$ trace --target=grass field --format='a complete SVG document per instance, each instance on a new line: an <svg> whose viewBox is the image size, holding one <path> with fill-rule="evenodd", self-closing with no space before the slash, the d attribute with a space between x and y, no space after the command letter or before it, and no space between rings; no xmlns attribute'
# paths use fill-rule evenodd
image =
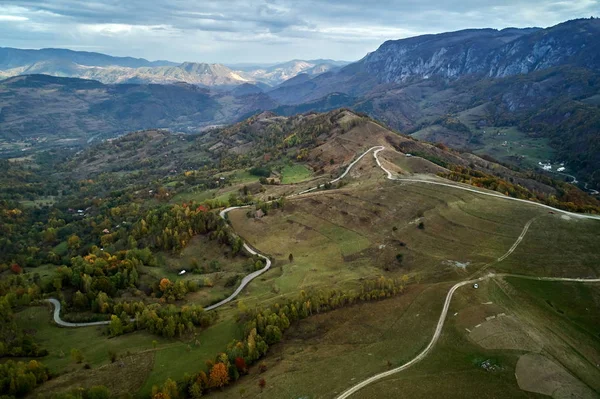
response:
<svg viewBox="0 0 600 399"><path fill-rule="evenodd" d="M538 282L511 278L509 283L520 290L506 294L506 284L493 281L483 282L477 291L468 285L455 293L441 338L432 352L421 362L405 371L368 386L353 396L357 398L396 397L427 398L440 396L454 398L474 397L495 398L499 397L538 398L538 394L521 390L515 377L516 364L520 357L534 348L524 347L515 350L487 349L470 340L468 330L474 330L486 323L486 318L503 313L518 320L526 334L540 341L544 356L555 360L582 381L587 391L599 393L599 372L595 366L600 343L576 328L582 324L598 329L598 315L600 288L570 284ZM239 388L247 390L248 397L272 398L291 397L331 398L370 375L387 370L388 359L393 367L406 362L422 349L431 336L439 311L441 300L448 288L446 283L426 286L414 286L402 297L335 311L300 322L268 356L268 372L261 374L254 370L240 382ZM573 318L574 324L547 317L548 311L556 316ZM555 310L572 306L573 315L565 316ZM262 393L257 386L260 376L268 382ZM495 343L501 342L500 331L491 331ZM547 304L543 295L554 298L554 308ZM233 389L216 397L231 397ZM530 371L533 379L539 371L535 367ZM524 304L522 294L529 298ZM485 363L493 366L486 370ZM565 295L571 295L571 299L564 299ZM576 348L574 340L580 340ZM587 358L587 364L580 363Z"/></svg>
<svg viewBox="0 0 600 399"><path fill-rule="evenodd" d="M249 264L251 260L243 252L234 257L229 254L230 248L226 246L222 246L205 236L195 236L179 255L170 253L162 253L160 257L164 260L164 267L150 267L142 266L142 279L149 285L163 278L167 278L173 282L181 280L195 280L201 282L208 280L213 285L200 288L198 292L187 294L186 302L207 306L231 294L236 285L226 286L228 279L238 275L240 279L251 271ZM195 266L204 272L196 273L192 272ZM187 271L182 276L178 273L183 270Z"/></svg>
<svg viewBox="0 0 600 399"><path fill-rule="evenodd" d="M312 172L305 166L300 164L294 164L292 165L286 165L282 170L282 184L288 184L297 183L308 179L312 176Z"/></svg>
<svg viewBox="0 0 600 399"><path fill-rule="evenodd" d="M108 352L113 351L121 357L131 354L134 360L127 362L128 370L115 370L116 372L143 373L143 378L136 377L141 384L134 389L120 386L115 389L125 389L124 392L135 393L135 389L139 390L138 397L147 398L153 385L162 383L168 378L181 379L185 373L204 369L206 360L212 360L233 339L238 338L241 333L235 323L228 317L222 318L219 323L185 340L167 339L141 331L109 339L105 334L106 327L61 328L52 324L49 308L43 307L30 307L16 314L17 323L26 330L34 333L36 341L50 352L42 361L54 374L77 373L77 384L84 386L98 385L95 379L95 370L110 364ZM75 364L69 355L72 349L79 349L84 356L83 364ZM56 390L72 388L72 384L64 386L57 384ZM147 367L147 356L151 356L152 367ZM84 364L90 364L91 370L82 369ZM134 358L140 355L139 362Z"/></svg>
<svg viewBox="0 0 600 399"><path fill-rule="evenodd" d="M494 266L496 270L514 273L552 277L600 277L600 247L597 242L600 232L600 221L572 218L566 216L547 214L533 222L526 236L511 256L501 263Z"/></svg>
<svg viewBox="0 0 600 399"><path fill-rule="evenodd" d="M187 373L197 372L201 370L205 370L205 361L210 360L214 360L217 354L223 351L232 340L241 338L242 333L232 319L226 319L198 334L196 338L200 344L198 346L193 339L189 342L179 342L163 350L156 352L154 363L154 368L139 391L137 396L145 398L149 396L153 385L162 385L167 378L179 380Z"/></svg>
<svg viewBox="0 0 600 399"><path fill-rule="evenodd" d="M436 317L441 308L443 292L448 288L447 284L431 286L413 286L400 296L384 301L359 305L314 316L299 323L286 333L283 342L274 346L265 360L269 370L261 374L254 368L234 386L222 392L214 392L216 398L236 397L241 389L245 390L245 397L274 398L313 398L332 397L352 383L375 373L386 370L388 361L397 364L408 360L426 345L429 334L433 332ZM267 387L261 393L257 382L262 376L267 382Z"/></svg>

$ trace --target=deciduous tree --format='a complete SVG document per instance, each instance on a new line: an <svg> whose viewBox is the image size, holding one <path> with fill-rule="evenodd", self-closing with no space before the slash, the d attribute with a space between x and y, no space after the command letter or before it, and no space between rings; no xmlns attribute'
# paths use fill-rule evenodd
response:
<svg viewBox="0 0 600 399"><path fill-rule="evenodd" d="M220 388L228 384L229 380L229 374L226 365L222 363L216 363L212 368L210 372L209 386L213 388Z"/></svg>

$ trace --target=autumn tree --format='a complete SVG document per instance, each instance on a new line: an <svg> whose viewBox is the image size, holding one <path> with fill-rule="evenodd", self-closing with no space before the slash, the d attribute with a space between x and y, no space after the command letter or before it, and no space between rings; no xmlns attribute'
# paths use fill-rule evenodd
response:
<svg viewBox="0 0 600 399"><path fill-rule="evenodd" d="M15 274L20 274L24 271L23 270L17 263L13 263L11 266L11 271Z"/></svg>
<svg viewBox="0 0 600 399"><path fill-rule="evenodd" d="M170 280L166 278L162 278L164 279L161 279L159 285L159 289L163 292L165 292L172 284Z"/></svg>
<svg viewBox="0 0 600 399"><path fill-rule="evenodd" d="M212 368L210 372L209 382L209 386L213 388L221 388L229 383L229 374L226 365L222 363L216 363Z"/></svg>
<svg viewBox="0 0 600 399"><path fill-rule="evenodd" d="M247 370L247 366L245 361L243 357L236 357L235 361L235 365L239 372L241 373L245 373Z"/></svg>
<svg viewBox="0 0 600 399"><path fill-rule="evenodd" d="M68 247L71 250L76 250L80 248L81 244L81 239L76 235L74 234L70 236L67 241Z"/></svg>
<svg viewBox="0 0 600 399"><path fill-rule="evenodd" d="M261 391L265 388L266 384L266 380L264 378L260 378L259 383L258 381L259 388L260 386Z"/></svg>

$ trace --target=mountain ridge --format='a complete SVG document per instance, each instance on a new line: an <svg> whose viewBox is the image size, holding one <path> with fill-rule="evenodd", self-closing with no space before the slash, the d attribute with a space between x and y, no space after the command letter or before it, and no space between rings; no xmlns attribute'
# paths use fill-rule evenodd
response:
<svg viewBox="0 0 600 399"><path fill-rule="evenodd" d="M202 86L226 88L246 83L259 83L274 86L301 73L314 75L336 69L348 63L331 60L294 60L262 67L254 66L236 69L219 63L189 62L177 63L169 61L149 61L143 58L117 57L99 53L50 48L37 50L0 47L0 79L25 74L46 74L56 76L94 79L106 84L137 83L146 83L169 84L181 81Z"/></svg>

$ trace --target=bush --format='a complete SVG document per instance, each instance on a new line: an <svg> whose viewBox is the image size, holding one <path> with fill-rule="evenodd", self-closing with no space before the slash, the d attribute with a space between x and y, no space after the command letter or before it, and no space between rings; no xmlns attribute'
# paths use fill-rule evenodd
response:
<svg viewBox="0 0 600 399"><path fill-rule="evenodd" d="M269 167L259 166L258 167L254 167L249 170L249 173L255 176L263 177L268 178L271 174L271 170Z"/></svg>
<svg viewBox="0 0 600 399"><path fill-rule="evenodd" d="M239 277L238 275L234 275L227 278L227 279L224 285L226 287L232 287L236 285L238 281Z"/></svg>

